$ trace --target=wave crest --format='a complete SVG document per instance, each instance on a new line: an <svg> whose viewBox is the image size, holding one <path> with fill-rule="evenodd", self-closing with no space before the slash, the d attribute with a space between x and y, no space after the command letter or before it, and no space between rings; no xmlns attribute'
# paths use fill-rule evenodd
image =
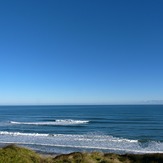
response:
<svg viewBox="0 0 163 163"><path fill-rule="evenodd" d="M37 136L44 137L49 136L49 134L45 134L35 133L28 133L14 132L2 131L1 130L0 135L4 135L17 136L35 136L33 137Z"/></svg>
<svg viewBox="0 0 163 163"><path fill-rule="evenodd" d="M59 120L55 120L54 122L48 121L50 122L22 122L10 121L11 124L26 125L64 125L62 126L71 125L76 125L85 124L89 123L89 121L83 120L79 120L65 119L61 120L63 119Z"/></svg>

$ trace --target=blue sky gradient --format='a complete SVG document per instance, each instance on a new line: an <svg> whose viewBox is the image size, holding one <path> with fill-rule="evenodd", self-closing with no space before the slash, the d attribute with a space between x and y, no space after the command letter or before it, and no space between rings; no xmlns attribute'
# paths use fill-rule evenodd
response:
<svg viewBox="0 0 163 163"><path fill-rule="evenodd" d="M0 104L72 104L126 104L151 103L163 103L163 0L139 0L135 1L127 0L122 1L120 0L72 0L68 1L64 0L30 0L26 1L18 0L14 1L9 0L5 1L0 1L0 96Z"/></svg>

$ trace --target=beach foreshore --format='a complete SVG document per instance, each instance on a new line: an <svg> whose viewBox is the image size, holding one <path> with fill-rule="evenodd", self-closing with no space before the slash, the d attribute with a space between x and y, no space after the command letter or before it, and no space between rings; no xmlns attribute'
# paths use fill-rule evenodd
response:
<svg viewBox="0 0 163 163"><path fill-rule="evenodd" d="M35 162L40 163L162 163L163 161L163 153L149 154L126 154L120 155L112 153L92 152L76 152L68 154L55 154L49 153L51 154L43 153L39 153L30 149L22 147L20 147L14 144L12 144L0 148L0 163L18 163L22 162L27 163L31 163Z"/></svg>

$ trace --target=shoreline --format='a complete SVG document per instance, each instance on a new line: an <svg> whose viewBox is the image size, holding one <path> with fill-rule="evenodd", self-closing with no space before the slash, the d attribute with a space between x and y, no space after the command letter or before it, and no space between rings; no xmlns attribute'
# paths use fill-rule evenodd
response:
<svg viewBox="0 0 163 163"><path fill-rule="evenodd" d="M21 148L25 148L33 151L41 155L50 156L55 156L73 153L77 152L84 153L90 153L94 152L107 153L105 154L109 153L113 153L117 155L124 155L128 154L131 155L129 154L134 155L147 155L150 154L148 155L152 154L150 155L155 154L163 154L163 151L136 151L132 152L134 151L127 150L119 152L115 150L105 151L92 148L92 150L82 150L82 148L78 148L78 150L71 151L67 152L63 152L59 153L55 152L44 151L36 149L33 149L32 147L26 146L26 144L9 143L8 143L0 143L0 148L7 147L5 146L15 145ZM56 148L54 147L53 147L54 149Z"/></svg>
<svg viewBox="0 0 163 163"><path fill-rule="evenodd" d="M39 152L32 150L28 148L18 146L18 145L13 144L2 147L0 147L0 161L7 163L13 162L17 163L22 162L37 162L54 163L61 162L59 163L66 162L73 163L77 162L86 163L90 162L95 163L101 163L101 162L105 163L109 162L114 163L138 163L136 162L142 163L146 162L151 163L156 162L154 163L159 163L163 162L163 153L147 154L121 154L123 155L113 153L93 152L75 152L67 154L56 154Z"/></svg>

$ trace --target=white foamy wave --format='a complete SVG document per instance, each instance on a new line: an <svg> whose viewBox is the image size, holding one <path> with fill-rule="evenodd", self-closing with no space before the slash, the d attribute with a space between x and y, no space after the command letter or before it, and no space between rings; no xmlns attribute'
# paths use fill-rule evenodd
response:
<svg viewBox="0 0 163 163"><path fill-rule="evenodd" d="M71 125L77 125L89 123L89 121L81 120L76 120L67 119L63 120L55 120L53 123L52 121L46 122L22 122L10 121L11 124L15 124L30 125L64 125L62 126Z"/></svg>
<svg viewBox="0 0 163 163"><path fill-rule="evenodd" d="M5 135L18 136L35 136L33 137L38 136L42 137L49 136L49 134L45 134L33 133L27 133L13 132L2 131L1 130L0 135Z"/></svg>
<svg viewBox="0 0 163 163"><path fill-rule="evenodd" d="M56 139L63 139L63 140L67 139L71 139L75 141L81 141L81 142L83 141L88 142L88 141L105 142L120 142L137 143L138 141L139 140L134 140L119 138L107 135L102 135L86 134L80 135L64 134L50 134L34 133L30 133L14 132L2 131L1 130L0 135L4 135L19 136L27 136L36 137L34 136L40 137L38 136L43 137L54 137Z"/></svg>
<svg viewBox="0 0 163 163"><path fill-rule="evenodd" d="M163 153L163 143L154 141L148 142L145 146L137 140L133 140L115 137L109 135L105 135L87 134L82 135L60 134L52 134L30 133L12 132L4 131L0 131L0 143L12 143L28 145L33 145L37 149L36 144L37 145L39 150L39 146L44 146L47 150L51 147L56 147L61 150L69 148L73 151L78 151L79 149L88 150L103 150L106 152L128 153ZM54 150L57 148L51 148Z"/></svg>
<svg viewBox="0 0 163 163"><path fill-rule="evenodd" d="M54 122L61 124L80 124L89 123L89 121L83 120L74 120L70 119L67 119L63 120L57 120Z"/></svg>

